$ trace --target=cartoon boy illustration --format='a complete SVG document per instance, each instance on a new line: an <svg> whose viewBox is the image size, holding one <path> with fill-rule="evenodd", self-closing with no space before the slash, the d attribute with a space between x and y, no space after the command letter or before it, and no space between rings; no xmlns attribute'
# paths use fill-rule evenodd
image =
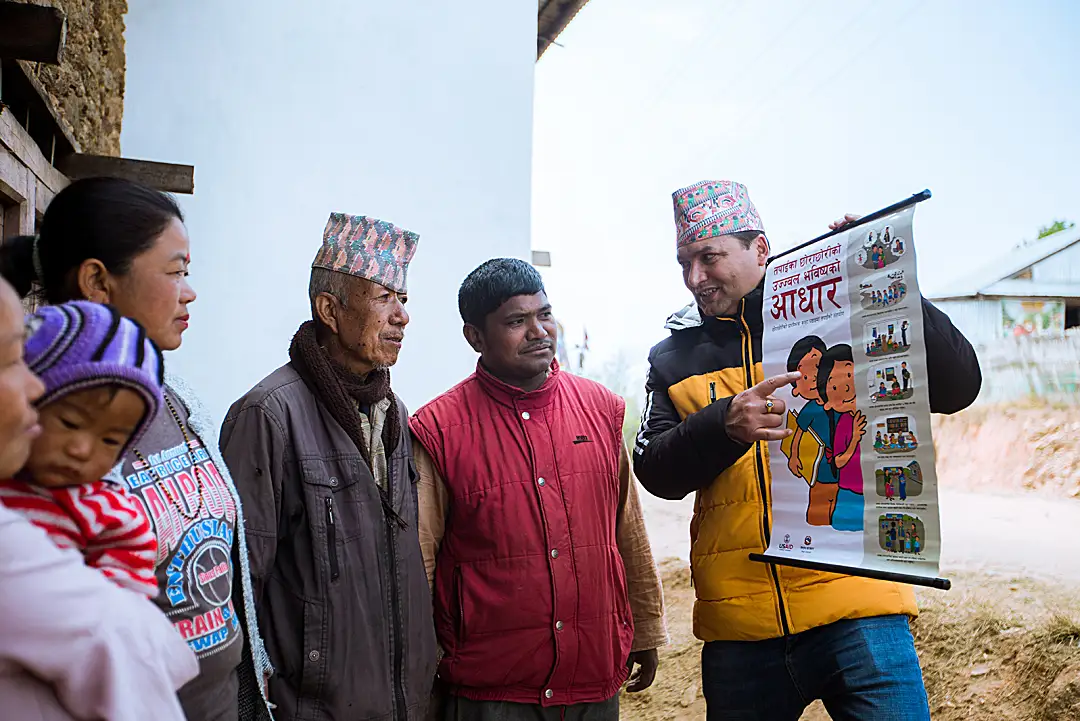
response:
<svg viewBox="0 0 1080 721"><path fill-rule="evenodd" d="M856 387L852 349L848 344L839 344L826 350L818 364L818 392L826 410L835 414L830 418L831 442L826 449L826 458L836 474L838 485L835 507L832 516L832 528L843 531L863 531L863 481L860 460L860 442L866 431L867 418L856 408Z"/></svg>
<svg viewBox="0 0 1080 721"><path fill-rule="evenodd" d="M901 372L903 383L903 391L905 392L909 389L911 374L907 367L907 363L903 361L902 366L902 372Z"/></svg>
<svg viewBox="0 0 1080 721"><path fill-rule="evenodd" d="M912 540L913 544L914 553L919 554L921 551L921 542L918 535L914 535Z"/></svg>
<svg viewBox="0 0 1080 721"><path fill-rule="evenodd" d="M823 406L818 392L818 375L819 363L826 350L826 343L818 336L807 336L796 342L790 351L787 366L790 372L800 371L802 377L793 384L792 395L807 401L796 417L797 426L791 445L792 451L787 465L793 476L806 478L798 450L805 432L812 430L828 451L831 436L830 415ZM815 479L807 479L810 484L807 521L810 525L821 526L830 525L837 492L837 478L831 464L823 461L818 466Z"/></svg>

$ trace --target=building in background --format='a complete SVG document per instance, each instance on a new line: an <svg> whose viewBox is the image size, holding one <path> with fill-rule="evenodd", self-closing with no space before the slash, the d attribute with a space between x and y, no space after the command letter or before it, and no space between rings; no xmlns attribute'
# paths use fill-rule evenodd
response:
<svg viewBox="0 0 1080 721"><path fill-rule="evenodd" d="M586 4L589 0L538 0L537 60L553 44L558 36Z"/></svg>
<svg viewBox="0 0 1080 721"><path fill-rule="evenodd" d="M286 360L290 340L298 325L310 316L307 286L310 265L330 211L373 215L419 233L421 239L409 276L411 322L394 376L394 388L413 409L472 371L476 358L463 339L455 298L461 281L477 264L495 255L530 259L530 231L533 75L535 60L584 3L549 0L536 6L502 0L434 3L424 0L378 3L335 0L312 4L276 0L223 2L133 2L126 18L127 78L122 144L126 153L192 162L198 170L198 192L183 202L192 241L192 283L199 293L183 348L168 360L191 381L218 417L251 385Z"/></svg>
<svg viewBox="0 0 1080 721"><path fill-rule="evenodd" d="M55 0L51 3L0 0L0 239L34 233L51 198L73 178L105 174L136 179L165 191L192 192L192 167L123 159L119 157L125 79L124 24L125 0Z"/></svg>
<svg viewBox="0 0 1080 721"><path fill-rule="evenodd" d="M931 300L946 313L975 345L986 345L1002 339L1030 336L1037 337L1061 337L1066 330L1080 326L1080 229L1071 227L1016 249L1010 254L987 266L986 271L938 292Z"/></svg>

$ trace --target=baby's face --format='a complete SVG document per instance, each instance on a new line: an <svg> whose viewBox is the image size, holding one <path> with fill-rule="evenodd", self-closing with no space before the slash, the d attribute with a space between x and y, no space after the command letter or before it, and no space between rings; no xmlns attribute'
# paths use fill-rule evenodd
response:
<svg viewBox="0 0 1080 721"><path fill-rule="evenodd" d="M120 451L127 443L146 411L146 403L136 391L120 387L99 387L69 394L41 408L39 413L42 433L35 441L25 470L29 480L38 485L51 488L79 485L102 479L118 463Z"/></svg>

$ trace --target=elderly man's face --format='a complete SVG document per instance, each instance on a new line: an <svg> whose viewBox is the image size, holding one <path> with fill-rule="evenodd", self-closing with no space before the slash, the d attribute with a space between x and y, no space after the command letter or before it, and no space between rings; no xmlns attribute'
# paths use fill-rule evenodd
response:
<svg viewBox="0 0 1080 721"><path fill-rule="evenodd" d="M373 370L392 367L397 361L404 337L404 330L410 319L405 307L407 296L366 279L348 276L345 286L345 303L331 297L332 324L324 316L323 321L336 336L337 360L355 373L362 375Z"/></svg>

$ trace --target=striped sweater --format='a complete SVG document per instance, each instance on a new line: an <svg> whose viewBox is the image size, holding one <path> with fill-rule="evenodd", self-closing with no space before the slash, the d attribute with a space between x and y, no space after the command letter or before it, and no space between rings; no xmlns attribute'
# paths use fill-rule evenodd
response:
<svg viewBox="0 0 1080 721"><path fill-rule="evenodd" d="M46 532L58 547L78 550L83 554L88 566L99 569L104 575L122 587L153 598L159 592L155 574L157 543L148 519L138 504L121 486L105 481L98 481L64 488L45 488L15 480L1 480L0 485L0 504L20 513Z"/></svg>

